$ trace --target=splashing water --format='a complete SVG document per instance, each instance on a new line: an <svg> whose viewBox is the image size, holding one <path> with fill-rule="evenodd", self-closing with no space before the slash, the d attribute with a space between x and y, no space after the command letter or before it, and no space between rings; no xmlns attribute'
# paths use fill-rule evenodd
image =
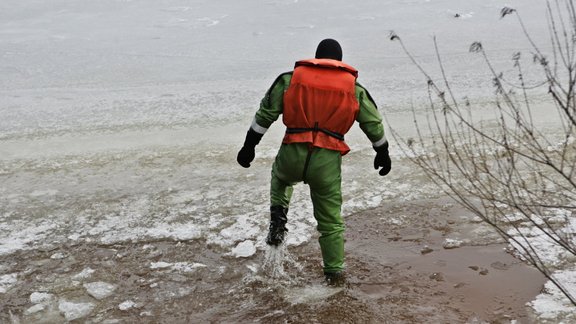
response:
<svg viewBox="0 0 576 324"><path fill-rule="evenodd" d="M298 272L303 270L303 266L295 260L288 250L286 244L282 244L276 247L272 246L268 246L265 255L264 261L261 269L266 277L276 280L285 280L291 283L296 282L296 278L292 276L285 271L285 266L290 266L296 269Z"/></svg>

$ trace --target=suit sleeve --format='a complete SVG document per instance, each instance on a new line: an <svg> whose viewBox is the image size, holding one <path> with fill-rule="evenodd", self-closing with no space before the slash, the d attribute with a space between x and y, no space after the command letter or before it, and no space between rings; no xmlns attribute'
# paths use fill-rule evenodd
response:
<svg viewBox="0 0 576 324"><path fill-rule="evenodd" d="M292 72L287 72L278 76L261 101L260 106L254 117L251 128L258 133L264 134L268 129L278 118L283 111L283 101L284 93L288 87L291 79Z"/></svg>
<svg viewBox="0 0 576 324"><path fill-rule="evenodd" d="M384 129L382 122L382 117L377 108L376 104L366 89L358 83L356 85L356 96L359 103L359 112L356 119L361 129L372 143L373 147L378 147L384 144L387 140L385 136Z"/></svg>

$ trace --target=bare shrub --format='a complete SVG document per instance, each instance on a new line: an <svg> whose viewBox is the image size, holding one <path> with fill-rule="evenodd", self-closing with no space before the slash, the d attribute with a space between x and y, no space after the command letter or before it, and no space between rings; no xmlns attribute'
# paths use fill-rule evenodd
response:
<svg viewBox="0 0 576 324"><path fill-rule="evenodd" d="M441 75L440 82L434 81L409 52L398 35L391 33L390 40L398 42L412 62L427 79L429 107L426 111L426 123L418 122L415 115L414 122L418 134L416 139L404 139L390 126L392 133L402 149L430 178L449 195L492 227L514 247L514 253L535 267L559 288L576 307L576 300L554 275L555 270L566 265L552 262L545 257L544 249L554 247L567 264L576 260L576 247L574 236L576 229L576 100L575 96L576 74L576 11L572 0L557 0L546 5L551 48L549 57L544 54L530 36L518 12L512 8L502 8L501 17L505 19L515 16L531 46L532 61L540 68L542 81L531 85L526 80L522 58L523 53L513 53L512 62L518 77L512 82L494 68L481 42L474 42L470 47L470 52L481 55L492 76L492 82L495 91L493 109L497 122L488 123L474 114L475 110L469 100L457 100L446 74L436 39L434 44ZM554 134L539 129L536 125L530 91L547 87L547 103L551 112L559 115L558 131ZM432 134L424 137L424 131Z"/></svg>

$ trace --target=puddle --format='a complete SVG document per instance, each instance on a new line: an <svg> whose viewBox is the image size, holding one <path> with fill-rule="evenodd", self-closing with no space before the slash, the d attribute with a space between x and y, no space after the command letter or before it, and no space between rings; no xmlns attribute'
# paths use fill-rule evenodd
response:
<svg viewBox="0 0 576 324"><path fill-rule="evenodd" d="M351 283L366 298L386 303L401 300L407 303L433 305L445 305L446 310L461 318L490 321L530 320L530 314L525 305L539 294L546 280L540 272L517 259L505 251L506 245L499 243L500 239L494 235L490 241L478 231L479 224L473 226L468 212L457 206L436 201L422 201L372 210L373 215L395 214L401 212L409 216L401 227L384 229L378 233L374 229L383 227L377 225L378 217L367 222L358 216L347 220L349 227L348 251L352 258L364 259L369 257L372 262L354 264L362 274L355 277ZM382 272L374 273L371 269L382 267Z"/></svg>

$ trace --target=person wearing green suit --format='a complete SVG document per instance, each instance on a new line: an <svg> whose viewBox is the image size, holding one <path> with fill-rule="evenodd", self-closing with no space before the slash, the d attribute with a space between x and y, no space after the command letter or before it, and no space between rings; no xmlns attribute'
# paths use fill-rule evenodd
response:
<svg viewBox="0 0 576 324"><path fill-rule="evenodd" d="M282 115L286 130L286 134L273 164L270 191L270 206L271 218L266 243L275 247L285 241L288 210L295 183L302 182L309 185L314 215L320 235L319 240L324 264L323 271L328 285L341 285L344 281L344 235L345 225L341 215L342 198L341 187L341 159L349 150L343 138L355 121L371 142L375 152L374 167L382 177L391 171L391 161L381 116L374 101L366 89L357 82L357 71L342 61L342 50L339 43L331 38L319 42L314 59L298 61L293 71L278 76L263 98L247 133L244 143L237 156L237 162L243 167L248 168L255 157L255 148L269 127Z"/></svg>

